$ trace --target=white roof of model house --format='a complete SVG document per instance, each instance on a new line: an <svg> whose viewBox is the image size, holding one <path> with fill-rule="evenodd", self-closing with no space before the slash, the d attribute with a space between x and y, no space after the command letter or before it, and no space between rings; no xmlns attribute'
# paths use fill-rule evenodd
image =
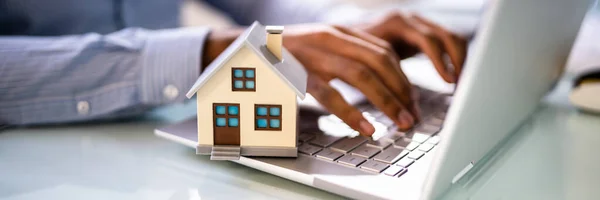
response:
<svg viewBox="0 0 600 200"><path fill-rule="evenodd" d="M257 22L254 22L251 26L217 57L203 72L186 95L190 99L216 72L245 45L256 53L260 59L278 75L291 88L295 91L298 97L304 99L306 91L307 73L301 63L290 53L286 49L282 47L282 54L283 60L282 62L273 55L266 47L266 38L267 34L264 26Z"/></svg>

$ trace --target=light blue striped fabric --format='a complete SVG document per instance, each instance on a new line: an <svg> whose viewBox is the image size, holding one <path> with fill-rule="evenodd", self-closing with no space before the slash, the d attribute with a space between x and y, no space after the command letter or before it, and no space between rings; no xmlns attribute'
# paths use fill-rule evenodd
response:
<svg viewBox="0 0 600 200"><path fill-rule="evenodd" d="M209 31L207 27L187 28L178 28L180 0L0 0L0 124L22 125L80 121L133 115L156 106L185 100L184 94L199 75L203 42ZM246 0L215 0L206 2L215 7L228 12L233 19L242 24L258 19L266 23L307 22L319 20L317 16L327 8L327 1L314 0L306 1L286 1L270 0L262 1ZM179 92L174 98L168 98L164 93L173 94L173 87ZM87 106L86 112L77 111L79 106Z"/></svg>
<svg viewBox="0 0 600 200"><path fill-rule="evenodd" d="M0 118L10 124L50 123L90 119L104 116L116 111L137 106L151 106L184 101L183 94L173 99L166 99L163 90L168 85L172 85L183 92L194 83L199 73L200 54L203 41L208 30L204 28L172 29L153 31L135 28L131 28L106 35L90 34L76 36L54 37L22 37L16 36L0 38ZM77 106L79 102L88 102L90 111L82 114L78 113Z"/></svg>

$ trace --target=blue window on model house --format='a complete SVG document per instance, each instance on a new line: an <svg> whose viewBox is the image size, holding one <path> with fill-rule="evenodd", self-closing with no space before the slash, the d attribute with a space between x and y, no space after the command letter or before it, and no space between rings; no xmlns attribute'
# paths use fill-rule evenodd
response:
<svg viewBox="0 0 600 200"><path fill-rule="evenodd" d="M239 127L239 104L214 104L215 124L216 127Z"/></svg>
<svg viewBox="0 0 600 200"><path fill-rule="evenodd" d="M281 105L271 105L255 104L255 130L265 130L280 131L282 126L282 109Z"/></svg>
<svg viewBox="0 0 600 200"><path fill-rule="evenodd" d="M255 68L232 68L232 91L256 91L255 84L256 80L255 73Z"/></svg>

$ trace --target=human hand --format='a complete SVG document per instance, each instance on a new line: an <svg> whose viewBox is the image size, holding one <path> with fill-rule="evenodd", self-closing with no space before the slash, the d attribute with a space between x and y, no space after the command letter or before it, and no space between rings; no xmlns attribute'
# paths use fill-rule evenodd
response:
<svg viewBox="0 0 600 200"><path fill-rule="evenodd" d="M455 83L459 76L466 58L467 50L467 40L464 38L445 29L444 28L416 15L397 12L392 12L369 23L357 25L357 28L369 33L386 41L392 45L394 49L401 59L407 58L414 55L419 52L425 53L430 59L441 77L448 83Z"/></svg>
<svg viewBox="0 0 600 200"><path fill-rule="evenodd" d="M437 70L444 80L451 83L456 81L460 73L465 60L467 44L466 40L422 18L412 15L407 16L399 13L391 13L370 23L355 26L356 28L315 24L286 27L284 45L291 52L303 63L309 73L308 90L314 97L332 113L338 116L351 127L364 135L370 135L374 132L374 128L362 115L357 109L349 105L335 89L328 84L330 80L338 78L361 90L367 98L372 103L382 111L402 129L409 129L420 117L419 109L414 102L418 95L415 91L411 91L411 86L400 68L399 59L409 57L419 52L423 52L429 56ZM205 66L239 35L242 30L238 29L211 34L205 46L203 61ZM451 62L445 61L448 56Z"/></svg>
<svg viewBox="0 0 600 200"><path fill-rule="evenodd" d="M355 87L365 94L367 99L390 118L402 129L409 129L419 118L419 111L414 101L416 95L411 90L411 85L406 77L400 69L399 59L389 43L364 31L338 26L333 26L318 24L288 26L284 32L284 45L305 67L309 75L307 91L327 109L341 119L352 128L367 136L371 135L376 129L366 120L358 109L348 104L338 92L327 83L332 80L337 78Z"/></svg>

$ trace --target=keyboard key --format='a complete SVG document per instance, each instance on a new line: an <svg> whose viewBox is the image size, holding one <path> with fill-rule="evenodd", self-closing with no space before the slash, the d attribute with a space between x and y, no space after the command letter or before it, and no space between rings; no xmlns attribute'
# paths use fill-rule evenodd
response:
<svg viewBox="0 0 600 200"><path fill-rule="evenodd" d="M378 148L382 150L386 148L392 144L392 142L388 140L381 139L377 140L373 140L371 139L367 141L367 145L373 147Z"/></svg>
<svg viewBox="0 0 600 200"><path fill-rule="evenodd" d="M362 136L356 136L358 137L350 138L345 138L336 143L329 148L332 148L334 150L340 151L344 153L348 153L348 152L362 144L368 140L368 139Z"/></svg>
<svg viewBox="0 0 600 200"><path fill-rule="evenodd" d="M379 152L380 152L380 149L364 145L361 146L352 151L352 154L364 157L369 158L373 156Z"/></svg>
<svg viewBox="0 0 600 200"><path fill-rule="evenodd" d="M317 153L316 156L319 158L325 159L326 160L333 161L342 156L343 154L339 152L328 149L323 149L323 150Z"/></svg>
<svg viewBox="0 0 600 200"><path fill-rule="evenodd" d="M426 152L420 151L414 151L410 152L407 156L409 158L417 160L418 159L422 157L425 153Z"/></svg>
<svg viewBox="0 0 600 200"><path fill-rule="evenodd" d="M409 139L415 142L422 143L426 141L426 140L430 138L430 135L428 134L424 134L417 132L413 131L409 133L404 137Z"/></svg>
<svg viewBox="0 0 600 200"><path fill-rule="evenodd" d="M390 166L390 167L386 169L383 173L386 175L390 176L394 176L398 174L403 169L405 168L398 166Z"/></svg>
<svg viewBox="0 0 600 200"><path fill-rule="evenodd" d="M431 117L424 121L426 122L423 123L430 125L438 127L442 127L444 121L442 119L434 118L436 117Z"/></svg>
<svg viewBox="0 0 600 200"><path fill-rule="evenodd" d="M406 168L413 164L414 162L414 160L410 158L406 157L403 158L396 163L397 166L400 166Z"/></svg>
<svg viewBox="0 0 600 200"><path fill-rule="evenodd" d="M303 142L307 142L311 139L315 137L315 134L309 133L302 133L298 135L298 141Z"/></svg>
<svg viewBox="0 0 600 200"><path fill-rule="evenodd" d="M427 140L426 142L432 144L438 144L440 141L440 137L441 136L437 135L435 136L434 136Z"/></svg>
<svg viewBox="0 0 600 200"><path fill-rule="evenodd" d="M375 122L371 122L375 129L375 131L372 136L372 137L377 138L379 138L387 134L388 134L388 127L384 125L381 123L374 121Z"/></svg>
<svg viewBox="0 0 600 200"><path fill-rule="evenodd" d="M446 112L436 112L438 113L434 113L433 116L434 117L438 119L444 120L446 116Z"/></svg>
<svg viewBox="0 0 600 200"><path fill-rule="evenodd" d="M365 161L367 160L365 158L353 155L346 155L336 161L337 162L348 165L355 167L359 165Z"/></svg>
<svg viewBox="0 0 600 200"><path fill-rule="evenodd" d="M385 127L389 127L395 124L394 121L389 118L385 115L383 115L376 119L376 121L377 121L384 125Z"/></svg>
<svg viewBox="0 0 600 200"><path fill-rule="evenodd" d="M328 132L328 133L332 133L330 135L350 136L356 136L360 134L358 132L354 130L346 124L340 124L344 127L341 127L336 130Z"/></svg>
<svg viewBox="0 0 600 200"><path fill-rule="evenodd" d="M327 116L329 118L326 118L332 122L339 123L344 123L340 118L333 114L331 114Z"/></svg>
<svg viewBox="0 0 600 200"><path fill-rule="evenodd" d="M455 98L451 95L445 95L443 98L443 104L441 105L442 109L442 110L446 111L448 110L450 106L453 101L453 98Z"/></svg>
<svg viewBox="0 0 600 200"><path fill-rule="evenodd" d="M365 112L370 114L374 114L372 113L378 111L375 107L369 104L360 104L356 106L359 111L363 112L363 116Z"/></svg>
<svg viewBox="0 0 600 200"><path fill-rule="evenodd" d="M407 168L402 168L402 169L398 174L397 172L397 177L400 177L405 174L408 170Z"/></svg>
<svg viewBox="0 0 600 200"><path fill-rule="evenodd" d="M394 142L399 139L405 136L406 134L404 132L396 131L390 131L389 133L378 139L381 140L387 140L393 142Z"/></svg>
<svg viewBox="0 0 600 200"><path fill-rule="evenodd" d="M407 150L405 150L391 147L383 151L374 157L373 159L379 161L391 164L395 162L408 154L410 152Z"/></svg>
<svg viewBox="0 0 600 200"><path fill-rule="evenodd" d="M343 138L339 137L336 137L323 134L318 134L314 139L309 142L312 144L321 147L327 147L339 140Z"/></svg>
<svg viewBox="0 0 600 200"><path fill-rule="evenodd" d="M379 173L386 169L389 165L388 164L373 160L369 160L361 165L360 164L360 168L363 169L374 172Z"/></svg>
<svg viewBox="0 0 600 200"><path fill-rule="evenodd" d="M359 110L364 110L361 113L365 119L372 121L376 120L374 119L376 118L372 115L373 114L367 111L369 111L368 109L366 110L359 108ZM370 108L374 109L373 107Z"/></svg>
<svg viewBox="0 0 600 200"><path fill-rule="evenodd" d="M428 152L436 145L429 143L423 143L425 144L421 144L418 149L419 150L426 152Z"/></svg>
<svg viewBox="0 0 600 200"><path fill-rule="evenodd" d="M404 139L404 138L399 140L394 143L394 147L403 149L411 143L412 142L408 139Z"/></svg>
<svg viewBox="0 0 600 200"><path fill-rule="evenodd" d="M415 128L414 132L430 136L435 134L436 133L441 129L439 126L435 126L427 124L421 124Z"/></svg>
<svg viewBox="0 0 600 200"><path fill-rule="evenodd" d="M418 147L419 145L419 143L418 142L414 142L408 139L404 138L404 139L399 140L394 143L394 147L402 149L406 149L410 151L412 151Z"/></svg>
<svg viewBox="0 0 600 200"><path fill-rule="evenodd" d="M313 155L322 149L322 148L313 145L307 144L309 143L304 143L298 147L298 151L301 153L307 154L309 155Z"/></svg>
<svg viewBox="0 0 600 200"><path fill-rule="evenodd" d="M436 108L436 107L431 104L422 104L420 105L421 111L421 116L426 117L431 115L435 112Z"/></svg>
<svg viewBox="0 0 600 200"><path fill-rule="evenodd" d="M332 124L328 125L323 125L321 130L324 132L324 135L330 135L349 136L355 134L352 132L356 132L356 131L349 127L347 124L343 123L337 123L329 122Z"/></svg>
<svg viewBox="0 0 600 200"><path fill-rule="evenodd" d="M376 109L373 110L375 111L369 111L370 115L375 118L378 118L382 116L386 116L384 115L386 114Z"/></svg>

